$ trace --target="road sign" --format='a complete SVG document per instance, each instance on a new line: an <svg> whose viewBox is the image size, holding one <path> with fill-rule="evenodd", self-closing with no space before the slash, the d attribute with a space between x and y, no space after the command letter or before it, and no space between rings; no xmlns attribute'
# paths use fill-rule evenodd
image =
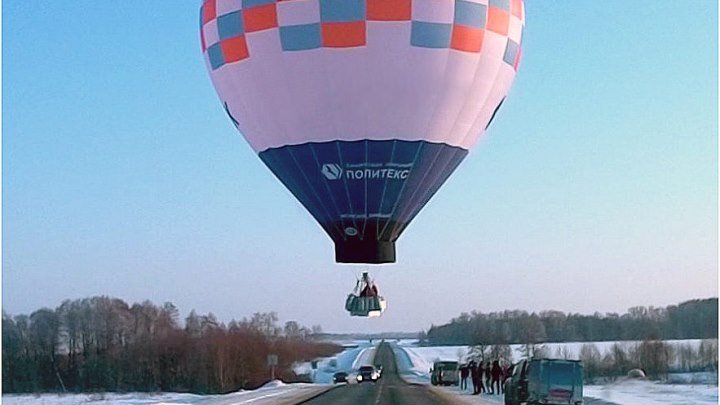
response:
<svg viewBox="0 0 720 405"><path fill-rule="evenodd" d="M271 380L275 380L275 368L278 364L278 355L274 354L269 354L267 357L267 363L268 365L271 369Z"/></svg>

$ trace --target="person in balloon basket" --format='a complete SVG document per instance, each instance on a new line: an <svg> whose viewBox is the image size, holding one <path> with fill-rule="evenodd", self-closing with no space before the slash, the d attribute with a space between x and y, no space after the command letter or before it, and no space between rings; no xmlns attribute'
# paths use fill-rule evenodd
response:
<svg viewBox="0 0 720 405"><path fill-rule="evenodd" d="M361 297L379 297L378 289L374 282L369 279L368 273L363 273L363 277L364 287L361 291L359 295Z"/></svg>

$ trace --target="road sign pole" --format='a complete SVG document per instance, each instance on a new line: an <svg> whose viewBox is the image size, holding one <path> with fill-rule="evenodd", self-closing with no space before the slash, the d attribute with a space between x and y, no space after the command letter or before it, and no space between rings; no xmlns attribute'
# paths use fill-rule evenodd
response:
<svg viewBox="0 0 720 405"><path fill-rule="evenodd" d="M278 364L278 356L275 354L269 354L267 357L267 363L269 367L270 365L271 371L271 380L275 380L275 368Z"/></svg>

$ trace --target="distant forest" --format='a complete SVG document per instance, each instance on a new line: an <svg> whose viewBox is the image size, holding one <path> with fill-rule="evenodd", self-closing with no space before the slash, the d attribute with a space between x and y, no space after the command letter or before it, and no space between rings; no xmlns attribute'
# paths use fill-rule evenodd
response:
<svg viewBox="0 0 720 405"><path fill-rule="evenodd" d="M462 314L445 325L433 326L425 333L421 333L421 341L431 345L487 345L520 344L552 342L583 342L629 340L705 339L718 338L718 298L693 300L662 308L640 306L631 308L624 314L609 313L605 314L596 313L592 315L568 314L558 311L542 311L538 313L518 310L487 313L472 312Z"/></svg>
<svg viewBox="0 0 720 405"><path fill-rule="evenodd" d="M221 393L257 387L270 379L270 370L267 365L267 354L278 354L276 377L288 381L297 380L291 369L292 362L310 360L320 356L328 356L340 351L340 347L333 344L314 342L313 335L321 332L321 327L306 328L291 320L280 327L276 313L257 313L250 318L223 324L211 314L199 315L192 310L181 327L177 308L169 302L159 307L148 301L130 305L119 299L104 297L94 297L85 299L64 301L57 309L40 309L28 316L3 314L2 327L2 393L41 392L139 391L164 391L206 393Z"/></svg>

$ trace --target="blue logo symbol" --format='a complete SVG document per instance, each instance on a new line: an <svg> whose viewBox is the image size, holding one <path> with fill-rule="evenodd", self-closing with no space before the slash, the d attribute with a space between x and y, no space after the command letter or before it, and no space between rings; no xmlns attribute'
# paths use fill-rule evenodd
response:
<svg viewBox="0 0 720 405"><path fill-rule="evenodd" d="M326 178L330 180L336 180L342 177L343 170L341 166L337 164L332 163L330 164L323 164L321 171Z"/></svg>

